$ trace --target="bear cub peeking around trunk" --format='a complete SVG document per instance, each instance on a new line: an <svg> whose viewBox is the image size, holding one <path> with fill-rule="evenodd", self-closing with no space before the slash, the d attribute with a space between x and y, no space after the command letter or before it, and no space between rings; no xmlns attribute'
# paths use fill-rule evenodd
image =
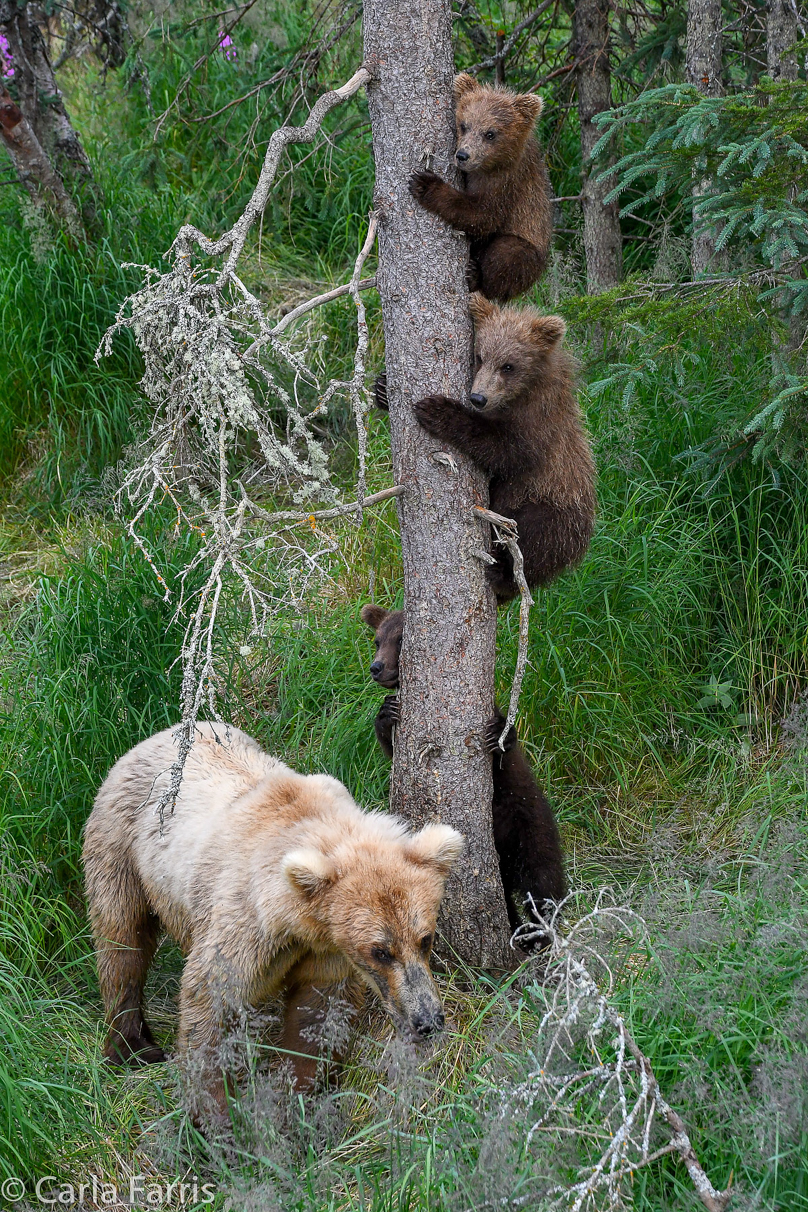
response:
<svg viewBox="0 0 808 1212"><path fill-rule="evenodd" d="M143 988L162 927L180 944L186 956L181 986L177 1050L195 1076L192 1111L198 1122L223 1120L227 1106L221 1051L228 1022L242 1010L282 995L286 1007L281 1046L289 1052L297 1089L315 1082L320 1056L312 1037L333 993L359 1007L367 986L375 991L400 1032L423 1038L444 1026L441 1003L429 969L430 952L446 877L463 847L460 833L436 823L412 835L396 816L362 811L341 783L327 775L298 775L237 728L200 722L188 757L174 812L165 814L162 831L155 807L166 788L177 751L171 728L139 744L115 764L99 792L85 829L84 856L87 896L109 1033L104 1051L108 1060L140 1064L164 1059L143 1014Z"/></svg>
<svg viewBox="0 0 808 1212"><path fill-rule="evenodd" d="M455 77L457 151L454 159L462 173L463 189L454 188L433 172L416 172L410 179L410 193L425 208L470 237L469 285L490 299L505 302L528 290L545 272L552 231L552 203L548 173L533 131L544 104L533 94L520 95L480 84L466 72Z"/></svg>
<svg viewBox="0 0 808 1212"><path fill-rule="evenodd" d="M490 509L516 520L526 580L530 588L547 584L565 569L579 564L588 548L595 524L595 468L575 393L572 360L562 346L566 325L561 317L542 315L533 309L500 308L476 294L471 297L470 308L475 326L475 374L468 407L456 400L433 394L412 406L419 422L431 435L455 445L489 475ZM501 548L495 551L496 562L485 571L500 603L518 595L510 553Z"/></svg>
<svg viewBox="0 0 808 1212"><path fill-rule="evenodd" d="M541 915L548 901L558 902L566 895L566 885L560 836L551 806L537 783L512 726L506 739L504 753L499 748L498 742L506 719L498 710L486 726L486 741L493 758L493 831L511 930L536 919L530 909L529 894ZM376 604L366 604L361 611L362 620L375 632L376 651L370 670L372 678L385 689L397 689L399 684L399 661L403 631L403 611L388 611ZM384 700L375 719L376 736L385 754L391 758L393 754L393 729L398 721L398 697L390 694Z"/></svg>

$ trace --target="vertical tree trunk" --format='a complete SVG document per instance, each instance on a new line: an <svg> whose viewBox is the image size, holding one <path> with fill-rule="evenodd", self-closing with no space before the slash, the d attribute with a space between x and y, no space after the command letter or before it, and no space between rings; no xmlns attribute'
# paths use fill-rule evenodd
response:
<svg viewBox="0 0 808 1212"><path fill-rule="evenodd" d="M575 0L573 21L573 45L576 64L576 83L582 154L582 203L588 293L598 293L620 283L622 262L622 237L617 203L604 204L604 198L611 188L610 184L599 182L595 179L603 166L593 166L590 160L591 151L601 134L592 120L596 115L612 107L609 49L610 31L609 22L610 0Z"/></svg>
<svg viewBox="0 0 808 1212"><path fill-rule="evenodd" d="M76 237L82 235L82 222L77 209L58 174L54 171L31 126L19 107L4 87L0 91L0 137L9 154L20 179L36 205L48 204Z"/></svg>
<svg viewBox="0 0 808 1212"><path fill-rule="evenodd" d="M782 82L795 81L798 77L798 61L795 53L787 53L789 49L798 39L796 0L768 0L766 25L767 47L767 73L773 80ZM788 319L789 336L785 347L788 352L793 353L802 345L806 330L806 315L790 315ZM792 276L805 277L805 266L792 263L787 268Z"/></svg>
<svg viewBox="0 0 808 1212"><path fill-rule="evenodd" d="M722 23L721 0L688 0L687 17L686 71L688 83L695 85L706 97L716 97L722 94ZM723 270L724 258L716 255L715 244L716 234L713 228L698 222L694 216L691 261L693 278L710 270ZM708 192L711 184L708 179L694 181L693 196L695 202Z"/></svg>
<svg viewBox="0 0 808 1212"><path fill-rule="evenodd" d="M482 525L472 517L472 505L488 502L485 477L456 451L446 450L417 425L410 406L424 395L441 393L463 398L469 389L472 353L472 328L468 310L466 239L418 206L408 194L409 173L427 164L453 180L452 64L450 0L364 0L365 60L374 77L367 90L376 170L375 204L380 215L378 287L382 301L395 480L407 487L399 502L405 586L405 623L401 667L401 708L391 782L391 806L416 825L438 818L458 828L466 838L467 852L449 882L440 932L463 960L475 966L500 967L509 965L508 926L491 825L491 763L483 744L483 727L493 708L496 608L476 552L487 545Z"/></svg>
<svg viewBox="0 0 808 1212"><path fill-rule="evenodd" d="M66 186L79 191L81 209L85 223L92 223L95 213L94 184L90 162L70 121L48 57L46 46L29 5L21 0L0 0L0 30L7 38L15 75L7 82L11 92L52 168Z"/></svg>
<svg viewBox="0 0 808 1212"><path fill-rule="evenodd" d="M798 63L795 53L785 53L797 40L797 26L795 0L768 0L766 25L767 45L767 72L774 80L793 81L797 79L798 71Z"/></svg>

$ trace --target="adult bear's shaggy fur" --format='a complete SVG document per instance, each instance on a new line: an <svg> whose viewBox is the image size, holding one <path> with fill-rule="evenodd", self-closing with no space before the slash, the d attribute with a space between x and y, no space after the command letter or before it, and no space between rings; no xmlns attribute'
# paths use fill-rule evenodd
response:
<svg viewBox="0 0 808 1212"><path fill-rule="evenodd" d="M327 775L302 776L261 750L256 742L236 728L201 723L187 760L176 806L162 824L155 811L177 753L171 729L140 743L116 763L101 788L86 826L84 849L87 894L102 993L110 1029L104 1052L111 1061L154 1062L163 1057L143 1014L143 987L163 926L187 954L181 985L178 1051L202 1069L202 1100L196 1114L221 1116L227 1107L219 1053L227 1020L240 1009L282 995L286 1004L282 1046L290 1051L296 1084L303 1088L315 1078L318 1058L310 1031L334 990L358 1005L367 985L376 991L400 1030L424 1036L443 1025L441 1004L429 971L429 955L445 879L462 846L462 837L448 826L429 825L413 836L395 816L361 811L342 784Z"/></svg>

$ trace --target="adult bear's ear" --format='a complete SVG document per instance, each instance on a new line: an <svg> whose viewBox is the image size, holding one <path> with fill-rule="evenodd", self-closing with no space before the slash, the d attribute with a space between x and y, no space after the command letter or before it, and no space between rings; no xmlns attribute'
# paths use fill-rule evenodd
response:
<svg viewBox="0 0 808 1212"><path fill-rule="evenodd" d="M566 323L562 317L556 315L542 316L537 314L532 320L530 326L530 333L534 348L539 352L549 353L557 347L563 339L566 332Z"/></svg>
<svg viewBox="0 0 808 1212"><path fill-rule="evenodd" d="M447 875L452 866L461 855L465 844L463 836L451 827L440 824L429 824L409 839L407 846L407 851L412 861L431 865L436 867L442 875Z"/></svg>
<svg viewBox="0 0 808 1212"><path fill-rule="evenodd" d="M532 127L542 113L544 106L543 100L537 94L522 94L514 97L512 101L514 109L520 117Z"/></svg>
<svg viewBox="0 0 808 1212"><path fill-rule="evenodd" d="M497 309L495 304L492 303L479 292L473 292L469 298L469 310L475 326L478 326L493 315Z"/></svg>
<svg viewBox="0 0 808 1212"><path fill-rule="evenodd" d="M282 863L282 873L293 889L308 899L312 899L327 888L337 877L337 871L333 863L320 852L312 847L306 847L291 851L284 856Z"/></svg>
<svg viewBox="0 0 808 1212"><path fill-rule="evenodd" d="M376 631L387 616L389 612L380 606L370 603L362 607L360 615L364 622L375 631Z"/></svg>
<svg viewBox="0 0 808 1212"><path fill-rule="evenodd" d="M458 101L464 96L473 91L480 89L482 87L473 76L466 72L462 72L455 76L454 81L454 95L455 101Z"/></svg>

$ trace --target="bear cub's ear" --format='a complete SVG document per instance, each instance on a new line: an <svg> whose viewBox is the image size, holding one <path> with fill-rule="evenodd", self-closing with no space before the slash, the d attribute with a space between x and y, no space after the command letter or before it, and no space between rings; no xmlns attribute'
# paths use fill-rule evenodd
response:
<svg viewBox="0 0 808 1212"><path fill-rule="evenodd" d="M317 850L311 847L307 847L287 852L282 862L282 872L292 888L308 899L313 898L336 880L337 872L332 862Z"/></svg>
<svg viewBox="0 0 808 1212"><path fill-rule="evenodd" d="M485 296L478 292L473 292L469 298L469 310L473 321L475 325L479 325L491 317L498 310L495 304L491 303Z"/></svg>
<svg viewBox="0 0 808 1212"><path fill-rule="evenodd" d="M555 349L564 338L566 331L566 324L562 316L552 315L543 316L537 315L531 320L530 331L531 337L535 349L541 352L549 353Z"/></svg>
<svg viewBox="0 0 808 1212"><path fill-rule="evenodd" d="M459 101L463 97L471 92L481 89L481 86L475 78L465 71L455 76L453 88L455 101Z"/></svg>
<svg viewBox="0 0 808 1212"><path fill-rule="evenodd" d="M360 616L365 623L375 631L376 631L387 616L389 612L383 608L370 602L361 608Z"/></svg>
<svg viewBox="0 0 808 1212"><path fill-rule="evenodd" d="M439 824L432 824L424 827L408 841L407 848L409 855L414 862L429 864L437 867L440 873L446 875L463 851L465 844L463 836L451 827Z"/></svg>
<svg viewBox="0 0 808 1212"><path fill-rule="evenodd" d="M514 109L521 118L532 126L537 121L543 110L544 106L543 100L538 95L532 94L522 94L513 97L512 101Z"/></svg>

